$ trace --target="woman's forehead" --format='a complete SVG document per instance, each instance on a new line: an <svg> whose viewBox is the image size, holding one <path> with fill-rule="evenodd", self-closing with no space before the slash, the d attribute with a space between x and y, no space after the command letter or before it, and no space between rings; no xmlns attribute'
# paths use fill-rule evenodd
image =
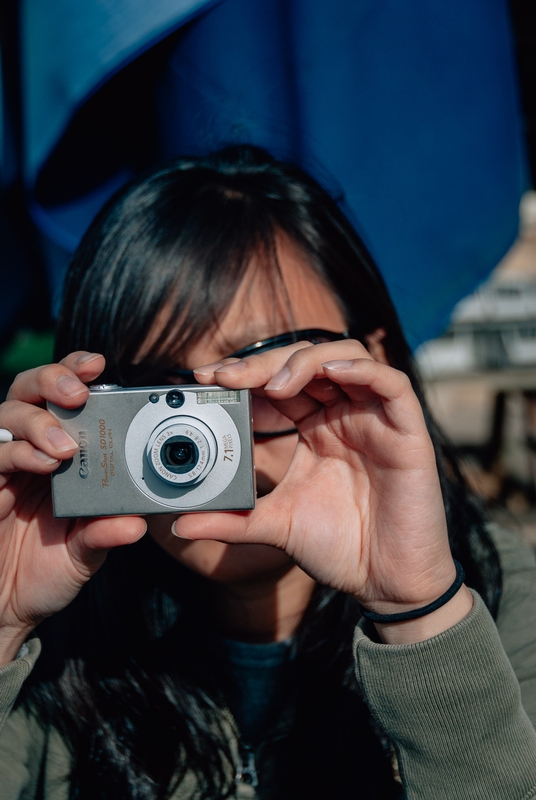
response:
<svg viewBox="0 0 536 800"><path fill-rule="evenodd" d="M202 352L213 354L216 359L230 354L250 344L288 331L315 328L341 332L348 327L338 298L300 253L289 252L287 247L278 252L280 275L277 281L264 270L256 270L254 258L234 298L216 327L195 346L191 355L198 366Z"/></svg>
<svg viewBox="0 0 536 800"><path fill-rule="evenodd" d="M169 351L171 361L178 360L170 354L175 352L180 363L175 365L188 368L222 358L255 342L289 331L314 328L341 332L348 327L340 302L312 264L306 253L288 235L276 231L274 254L260 250L252 255L231 300L217 319L210 315L208 306L204 311L205 333L194 338L190 345L184 338L184 329L188 316L187 305L179 315L172 297L156 316L136 355L135 363L142 361L157 347L160 352ZM185 344L178 349L177 345L182 339Z"/></svg>

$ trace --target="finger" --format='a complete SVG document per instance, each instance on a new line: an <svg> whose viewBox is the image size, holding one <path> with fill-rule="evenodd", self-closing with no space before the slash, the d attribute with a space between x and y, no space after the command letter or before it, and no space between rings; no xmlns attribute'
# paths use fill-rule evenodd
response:
<svg viewBox="0 0 536 800"><path fill-rule="evenodd" d="M87 398L89 391L84 381L94 380L100 373L104 367L104 358L97 354L78 352L70 355L59 364L51 364L25 371L16 377L7 395L7 400L20 400L27 403L36 404L42 404L47 400L66 408L75 408L81 405Z"/></svg>
<svg viewBox="0 0 536 800"><path fill-rule="evenodd" d="M242 359L237 363L226 365L215 370L213 377L216 382L229 388L251 388L263 386L268 396L280 399L294 396L316 377L325 379L326 375L322 367L323 362L335 359L350 359L360 357L370 357L362 344L354 340L339 341L312 345L305 342L301 342Z"/></svg>
<svg viewBox="0 0 536 800"><path fill-rule="evenodd" d="M89 575L93 574L103 562L108 551L115 547L131 544L139 540L145 533L147 529L147 523L142 517L128 516L101 518L88 521L78 521L74 530L68 540L68 547L71 557L79 569Z"/></svg>
<svg viewBox="0 0 536 800"><path fill-rule="evenodd" d="M85 383L94 380L103 372L106 362L103 354L86 351L76 351L61 359L59 363L66 367L73 372Z"/></svg>
<svg viewBox="0 0 536 800"><path fill-rule="evenodd" d="M255 394L269 397L275 408L297 425L305 418L321 409L323 404L332 405L345 394L338 386L325 379L325 374L321 366L322 359L329 354L367 353L362 343L347 341L318 345L302 342L242 359L227 359L195 370L196 378L204 383L214 382L234 388L251 388ZM305 384L304 391L299 391L296 386L289 399L288 393L264 391L270 389L272 382L264 389L259 388L275 374L283 369L302 369L302 384ZM308 371L303 371L303 363L308 364ZM284 400L279 400L280 393L284 396ZM347 345L341 350L340 344Z"/></svg>
<svg viewBox="0 0 536 800"><path fill-rule="evenodd" d="M194 369L195 375L205 383L213 382L234 388L250 388L259 387L266 383L270 376L282 366L291 354L300 349L312 347L311 343L303 342L298 342L283 348L277 348L258 355L252 355L242 359L230 358ZM257 375L264 375L265 379L260 378L255 380ZM231 383L226 383L228 374ZM251 378L256 381L250 385ZM238 383L232 383L238 379ZM246 376L246 383L243 381Z"/></svg>
<svg viewBox="0 0 536 800"><path fill-rule="evenodd" d="M21 502L21 498L25 498L29 505L26 505L26 510L30 512L29 516L32 516L32 510L39 506L43 499L50 496L50 480L48 475L37 475L26 472L20 472L17 474L7 473L0 476L0 519L5 520L6 516L12 511L15 506Z"/></svg>
<svg viewBox="0 0 536 800"><path fill-rule="evenodd" d="M351 361L331 361L323 365L325 372L333 382L338 383L351 400L361 404L363 400L363 387L381 399L386 417L395 428L410 434L420 434L426 426L420 403L414 392L409 379L405 373L370 359L358 359Z"/></svg>
<svg viewBox="0 0 536 800"><path fill-rule="evenodd" d="M60 459L53 456L48 453L33 446L30 442L23 441L0 445L0 474L7 474L15 472L30 472L36 474L47 474L52 472L60 465ZM76 449L76 443L73 448Z"/></svg>
<svg viewBox="0 0 536 800"><path fill-rule="evenodd" d="M241 360L233 357L229 357L213 363L196 367L193 371L198 382L204 385L206 385L214 382L214 374L216 370L226 365L239 362Z"/></svg>
<svg viewBox="0 0 536 800"><path fill-rule="evenodd" d="M55 418L46 410L30 404L15 400L9 400L0 406L0 425L10 430L15 438L23 441L7 443L0 445L0 464L5 467L7 462L3 461L10 453L18 460L23 454L30 455L30 449L17 447L24 442L29 443L39 452L32 456L38 459L45 460L41 453L56 459L63 459L71 457L77 449L77 444L63 429ZM14 466L19 463L16 459Z"/></svg>
<svg viewBox="0 0 536 800"><path fill-rule="evenodd" d="M23 440L0 449L0 470L4 472L27 470L37 473L49 472L56 468L58 460L71 457L77 449L77 444L63 429L50 413L32 404L50 400L65 407L77 407L87 398L89 390L80 378L87 380L95 379L104 367L105 361L102 355L79 351L69 355L59 364L48 365L21 373L16 379L8 394L8 400L0 406L0 425L10 431L16 439ZM33 447L26 446L23 442L30 443Z"/></svg>
<svg viewBox="0 0 536 800"><path fill-rule="evenodd" d="M342 387L328 379L317 378L305 386L303 392L323 405L330 406L343 399L348 399Z"/></svg>
<svg viewBox="0 0 536 800"><path fill-rule="evenodd" d="M284 515L284 507L280 505L274 505L272 492L271 497L258 499L255 510L242 512L223 512L188 514L183 514L173 523L172 531L177 537L192 540L214 540L229 543L252 543L270 545L284 550L286 543L285 530L289 527L281 522Z"/></svg>
<svg viewBox="0 0 536 800"><path fill-rule="evenodd" d="M263 393L277 410L299 427L303 420L319 411L325 406L330 407L343 400L347 401L348 397L342 388L330 380L316 379L307 384L305 388L294 397L287 399L277 400Z"/></svg>
<svg viewBox="0 0 536 800"><path fill-rule="evenodd" d="M295 425L299 427L300 423L307 417L318 412L322 409L323 404L307 394L304 390L294 397L284 400L278 401L267 398L274 408Z"/></svg>

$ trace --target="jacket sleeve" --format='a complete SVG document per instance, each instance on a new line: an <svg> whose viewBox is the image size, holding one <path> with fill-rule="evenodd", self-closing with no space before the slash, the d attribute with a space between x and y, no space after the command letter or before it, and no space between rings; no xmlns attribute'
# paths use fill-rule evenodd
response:
<svg viewBox="0 0 536 800"><path fill-rule="evenodd" d="M395 749L407 800L529 800L536 798L536 733L522 705L520 685L499 636L498 630L480 597L475 592L473 610L464 620L436 637L412 645L388 645L379 643L366 635L367 625L358 627L355 639L356 675L372 714L390 739ZM532 610L530 619L519 624L530 627L536 609ZM532 641L533 629L528 636Z"/></svg>
<svg viewBox="0 0 536 800"><path fill-rule="evenodd" d="M24 646L23 651L16 660L0 668L0 800L19 800L23 797L28 798L36 796L40 759L39 750L42 746L43 734L31 720L19 709L12 713L12 709L23 683L30 673L40 653L41 647L38 638L32 638Z"/></svg>
<svg viewBox="0 0 536 800"><path fill-rule="evenodd" d="M503 585L497 620L497 626L501 641L519 682L523 706L536 729L536 558L533 550L525 544L515 532L496 526L490 526L490 531L500 556L503 578Z"/></svg>
<svg viewBox="0 0 536 800"><path fill-rule="evenodd" d="M31 638L23 646L24 649L17 659L0 668L0 731L1 731L24 682L32 670L35 663L41 651L41 645L39 639L35 638Z"/></svg>

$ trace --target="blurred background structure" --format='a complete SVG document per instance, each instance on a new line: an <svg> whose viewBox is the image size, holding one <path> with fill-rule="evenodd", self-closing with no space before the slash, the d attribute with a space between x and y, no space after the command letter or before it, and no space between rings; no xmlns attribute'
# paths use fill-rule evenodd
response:
<svg viewBox="0 0 536 800"><path fill-rule="evenodd" d="M238 141L252 142L301 164L345 203L383 271L412 347L417 347L431 397L441 420L466 453L468 473L479 491L526 513L534 502L534 478L536 309L534 195L530 194L536 168L536 24L530 0L469 0L457 5L437 0L384 0L185 0L84 0L7 0L0 8L0 394L16 371L51 359L54 318L68 261L94 214L119 186L138 172L177 154L196 154ZM519 201L524 196L522 236L505 258L517 235Z"/></svg>
<svg viewBox="0 0 536 800"><path fill-rule="evenodd" d="M458 303L453 311L448 329L441 337L423 343L415 354L425 382L427 397L436 418L463 455L466 475L476 492L485 498L498 515L511 523L510 515L518 521L524 536L536 547L536 191L525 193L520 206L520 229L518 239L486 281L475 292Z"/></svg>

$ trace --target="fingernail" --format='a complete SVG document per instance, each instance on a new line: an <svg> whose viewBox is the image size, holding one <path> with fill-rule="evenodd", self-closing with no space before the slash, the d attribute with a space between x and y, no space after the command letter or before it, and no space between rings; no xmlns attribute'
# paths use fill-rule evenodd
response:
<svg viewBox="0 0 536 800"><path fill-rule="evenodd" d="M290 368L284 366L276 375L272 377L270 381L266 384L264 388L269 391L282 389L288 382L291 376Z"/></svg>
<svg viewBox="0 0 536 800"><path fill-rule="evenodd" d="M178 519L173 522L171 526L171 530L172 534L178 538L185 539L189 539L189 537L187 537L183 536L178 533L176 528L176 524L178 521Z"/></svg>
<svg viewBox="0 0 536 800"><path fill-rule="evenodd" d="M87 392L87 387L77 379L68 375L62 375L57 379L56 385L60 392L67 398L71 398L82 393Z"/></svg>
<svg viewBox="0 0 536 800"><path fill-rule="evenodd" d="M41 460L46 464L51 465L55 463L58 463L58 459L52 458L46 453L40 450L35 448L33 451L34 456Z"/></svg>
<svg viewBox="0 0 536 800"><path fill-rule="evenodd" d="M215 362L215 363L207 365L202 366L193 370L193 372L202 375L209 375L222 366L222 362Z"/></svg>
<svg viewBox="0 0 536 800"><path fill-rule="evenodd" d="M221 373L226 373L230 372L232 373L241 371L245 369L247 365L246 361L242 360L233 363L222 366L217 371Z"/></svg>
<svg viewBox="0 0 536 800"><path fill-rule="evenodd" d="M322 364L322 367L329 370L343 370L351 368L353 365L353 361L347 360L335 360L327 362Z"/></svg>
<svg viewBox="0 0 536 800"><path fill-rule="evenodd" d="M74 363L78 365L83 365L95 360L101 357L99 353L87 353L80 355L76 358Z"/></svg>
<svg viewBox="0 0 536 800"><path fill-rule="evenodd" d="M61 428L55 426L48 428L46 433L48 440L58 452L62 452L73 449L78 447L77 443Z"/></svg>

